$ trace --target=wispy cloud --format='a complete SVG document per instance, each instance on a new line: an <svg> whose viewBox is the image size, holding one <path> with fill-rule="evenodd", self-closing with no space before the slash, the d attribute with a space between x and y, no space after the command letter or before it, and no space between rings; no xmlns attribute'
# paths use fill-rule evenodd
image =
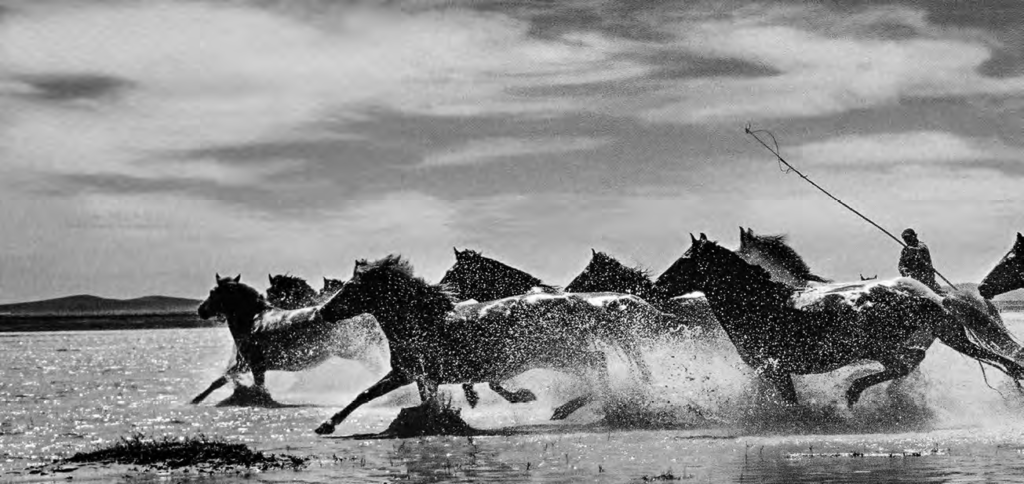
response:
<svg viewBox="0 0 1024 484"><path fill-rule="evenodd" d="M71 5L16 11L0 25L0 106L9 113L0 118L0 150L9 162L39 171L110 173L144 170L133 163L208 147L229 146L309 135L308 127L326 119L335 123L362 118L379 109L436 116L512 114L535 115L587 109L582 101L551 96L515 94L534 87L604 82L643 75L647 67L615 57L619 48L595 34L540 39L529 35L530 24L501 14L479 13L461 9L406 12L355 7L307 11L308 4L286 5L277 10L240 4L159 3ZM185 176L204 177L210 170L198 169Z"/></svg>
<svg viewBox="0 0 1024 484"><path fill-rule="evenodd" d="M612 141L607 138L577 137L540 139L533 139L504 137L475 140L448 150L428 155L419 166L442 166L461 165L490 162L515 158L526 157L592 150L608 144Z"/></svg>
<svg viewBox="0 0 1024 484"><path fill-rule="evenodd" d="M992 78L979 73L980 67L992 57L995 45L982 36L942 30L928 24L919 11L877 9L853 16L817 11L799 18L791 18L791 8L785 7L778 16L762 8L752 12L738 11L727 20L687 19L668 29L678 37L674 47L700 57L738 60L763 66L774 71L769 75L684 78L667 83L652 97L662 100L665 105L644 111L644 118L652 121L689 123L821 116L897 103L903 98L1024 94L1024 77ZM901 36L886 35L904 29Z"/></svg>
<svg viewBox="0 0 1024 484"><path fill-rule="evenodd" d="M844 136L806 144L787 150L798 160L815 163L862 165L889 164L951 163L1021 159L1024 155L1024 149L1011 147L993 139L979 139L964 137L948 132L920 131L905 133L885 133L873 135Z"/></svg>

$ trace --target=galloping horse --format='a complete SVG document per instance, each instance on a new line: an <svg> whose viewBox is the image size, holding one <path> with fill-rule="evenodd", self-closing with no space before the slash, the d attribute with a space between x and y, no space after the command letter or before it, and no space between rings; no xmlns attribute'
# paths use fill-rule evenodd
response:
<svg viewBox="0 0 1024 484"><path fill-rule="evenodd" d="M1024 235L1018 232L1013 246L1009 251L986 276L978 287L978 291L982 297L988 299L1007 292L1024 287L1024 258Z"/></svg>
<svg viewBox="0 0 1024 484"><path fill-rule="evenodd" d="M1005 355L1010 355L1015 359L1020 359L1024 354L1024 350L1005 327L998 310L992 302L984 298L970 284L959 284L954 288L938 293L947 309L963 324L968 326L976 342ZM798 288L804 288L816 284L827 284L832 282L814 274L796 251L786 244L785 235L755 235L753 230L740 227L741 244L736 253L749 263L757 265L767 270L773 280ZM912 337L913 343L925 350L933 343L936 337L928 330L923 330ZM877 276L867 278L860 276L860 282L876 280Z"/></svg>
<svg viewBox="0 0 1024 484"><path fill-rule="evenodd" d="M214 316L225 316L237 351L224 374L190 402L196 404L241 373L251 370L256 388L265 393L265 373L270 370L295 372L318 366L332 356L360 361L377 370L383 363L371 350L383 347L383 336L375 322L370 318L363 317L340 320L324 317L324 313L331 313L332 300L322 305L292 310L281 309L273 306L255 289L240 282L240 276L233 278L222 278L217 274L216 284L205 301L197 308L200 318L208 319Z"/></svg>
<svg viewBox="0 0 1024 484"><path fill-rule="evenodd" d="M547 367L578 374L588 369L597 370L605 386L608 378L605 354L590 347L599 340L617 345L624 350L645 379L649 379L649 371L641 359L635 359L637 343L628 330L635 320L658 312L639 298L631 296L609 297L603 300L568 294L528 294L483 303L455 305L443 286L429 284L414 275L409 264L396 255L375 262L357 261L353 276L325 309L325 317L340 319L367 312L376 318L387 337L391 352L391 372L315 430L319 434L332 433L336 425L360 406L405 385L416 382L423 401L435 398L438 384L502 381L534 368ZM556 409L552 419L564 418L593 399L593 393L572 400Z"/></svg>
<svg viewBox="0 0 1024 484"><path fill-rule="evenodd" d="M908 278L817 287L805 292L772 280L767 271L744 260L701 234L681 258L659 277L657 285L669 293L704 292L718 320L736 347L742 359L777 389L785 401L795 404L798 400L789 374L825 373L861 360L873 360L883 364L884 371L856 379L846 393L847 404L851 406L858 401L862 392L871 386L907 375L923 358L924 350L906 344L911 335L924 329L930 330L945 344L961 353L998 368L1015 379L1024 378L1024 368L1015 362L971 341L968 329L952 315L943 299L919 282Z"/></svg>

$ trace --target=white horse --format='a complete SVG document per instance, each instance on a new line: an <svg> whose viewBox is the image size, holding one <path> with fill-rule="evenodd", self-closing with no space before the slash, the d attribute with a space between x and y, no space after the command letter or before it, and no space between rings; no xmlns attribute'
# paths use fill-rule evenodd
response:
<svg viewBox="0 0 1024 484"><path fill-rule="evenodd" d="M386 347L382 331L372 317L359 316L342 321L323 317L322 310L329 302L316 306L293 310L274 308L257 290L240 282L240 276L233 278L222 278L217 274L216 285L198 309L199 316L205 320L216 315L225 317L236 347L235 353L224 375L217 379L190 403L197 404L213 392L246 371L251 371L256 389L265 394L265 373L272 370L294 372L314 368L333 356L360 361L373 371L382 370L387 361L381 350Z"/></svg>

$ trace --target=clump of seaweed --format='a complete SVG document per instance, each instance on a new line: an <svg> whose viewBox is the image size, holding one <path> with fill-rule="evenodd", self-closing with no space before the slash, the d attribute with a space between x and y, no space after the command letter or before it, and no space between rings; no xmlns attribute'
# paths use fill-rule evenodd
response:
<svg viewBox="0 0 1024 484"><path fill-rule="evenodd" d="M165 436L160 439L151 439L140 433L136 433L129 437L123 437L111 446L88 452L79 452L64 460L64 462L81 463L107 463L154 466L173 468L196 466L219 468L237 467L254 468L262 470L291 468L297 470L308 465L309 457L300 457L289 455L277 455L254 451L243 443L230 443L218 438L210 438L202 434L178 439Z"/></svg>

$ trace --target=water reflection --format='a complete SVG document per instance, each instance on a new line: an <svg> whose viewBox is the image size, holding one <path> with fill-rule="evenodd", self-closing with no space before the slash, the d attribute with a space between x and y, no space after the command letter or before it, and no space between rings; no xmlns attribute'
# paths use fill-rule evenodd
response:
<svg viewBox="0 0 1024 484"><path fill-rule="evenodd" d="M513 406L486 395L483 407L464 410L470 424L486 428L527 425L526 436L412 439L396 441L356 441L315 437L310 430L374 378L356 365L337 361L299 375L270 373L268 382L275 397L286 403L316 405L280 409L192 406L186 402L223 369L231 350L230 336L220 328L195 330L118 331L0 335L0 481L28 478L24 471L29 464L93 448L139 431L155 437L203 434L246 443L263 451L315 456L307 470L248 476L248 482L313 482L405 480L415 482L638 482L643 477L668 473L695 482L941 482L982 476L993 481L1013 481L1024 472L1024 428L1014 394L1002 397L976 382L976 366L955 374L959 359L930 353L917 388L903 407L886 407L891 398L881 391L873 398L884 403L845 414L823 413L824 404L795 412L779 412L766 408L732 413L741 417L728 420L740 392L722 396L731 380L707 379L716 389L715 400L698 401L709 416L699 429L649 431L604 429L584 426L601 416L598 408L565 425L549 425L550 403L561 398L555 377L530 376L529 386L547 391L536 404ZM407 401L400 396L361 409L338 430L345 435L381 431ZM912 458L839 458L789 459L787 454L803 452L895 452L949 447L949 455ZM650 390L667 405L685 407L700 398L689 393L691 381L666 379L658 383L673 388ZM699 381L695 359L686 359L689 374ZM210 397L214 402L231 394L227 389ZM685 354L673 348L662 353L675 356ZM815 430L843 435L812 435Z"/></svg>

